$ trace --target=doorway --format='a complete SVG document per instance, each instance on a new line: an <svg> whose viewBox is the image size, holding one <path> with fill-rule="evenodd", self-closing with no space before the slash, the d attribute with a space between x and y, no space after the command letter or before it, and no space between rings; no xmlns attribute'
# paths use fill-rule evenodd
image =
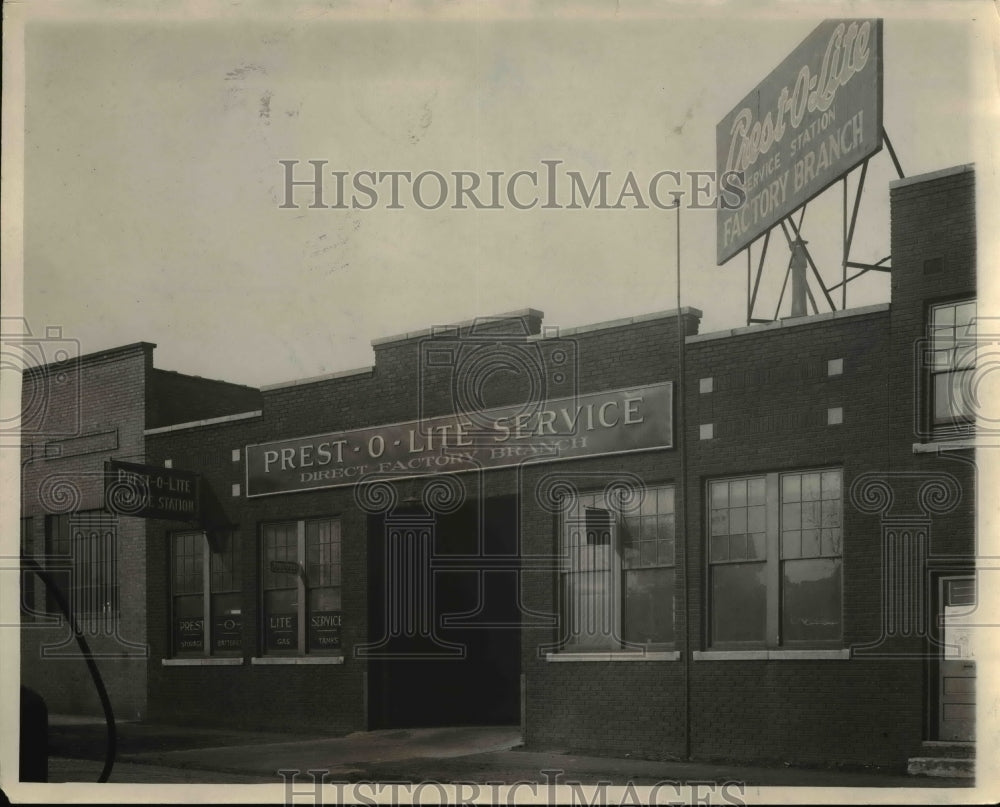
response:
<svg viewBox="0 0 1000 807"><path fill-rule="evenodd" d="M976 665L972 641L972 629L976 608L976 584L974 576L948 576L939 579L938 600L940 604L941 638L944 645L939 664L938 687L938 739L944 741L970 742L975 740Z"/></svg>
<svg viewBox="0 0 1000 807"><path fill-rule="evenodd" d="M369 518L369 602L368 713L370 729L462 725L499 725L520 723L520 640L517 561L517 497L511 496L468 502L452 513L429 515L419 510Z"/></svg>

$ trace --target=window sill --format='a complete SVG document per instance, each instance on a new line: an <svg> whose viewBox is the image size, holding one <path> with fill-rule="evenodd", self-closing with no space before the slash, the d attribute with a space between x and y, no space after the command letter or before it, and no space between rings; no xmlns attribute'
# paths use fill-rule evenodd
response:
<svg viewBox="0 0 1000 807"><path fill-rule="evenodd" d="M679 651L667 651L625 652L573 652L547 653L544 659L548 662L606 662L637 661L641 662L672 661L679 660L680 656Z"/></svg>
<svg viewBox="0 0 1000 807"><path fill-rule="evenodd" d="M930 453L937 453L941 451L961 450L974 449L978 446L984 446L989 445L982 441L977 442L976 438L972 437L966 437L964 438L942 438L932 439L927 442L912 444L912 452L915 454Z"/></svg>
<svg viewBox="0 0 1000 807"><path fill-rule="evenodd" d="M180 657L176 658L165 658L161 660L162 666L238 666L243 665L244 661L243 657L193 657L189 658Z"/></svg>
<svg viewBox="0 0 1000 807"><path fill-rule="evenodd" d="M330 656L308 655L310 656L283 656L251 657L251 665L335 665L344 663L344 655Z"/></svg>
<svg viewBox="0 0 1000 807"><path fill-rule="evenodd" d="M693 651L692 655L693 661L734 661L757 660L833 660L850 658L850 648L843 649L763 650L735 650Z"/></svg>

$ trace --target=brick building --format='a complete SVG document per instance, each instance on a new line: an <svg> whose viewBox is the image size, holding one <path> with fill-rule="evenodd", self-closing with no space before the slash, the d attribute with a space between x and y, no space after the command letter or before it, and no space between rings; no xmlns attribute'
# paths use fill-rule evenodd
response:
<svg viewBox="0 0 1000 807"><path fill-rule="evenodd" d="M306 727L333 732L438 723L521 723L528 744L663 756L901 765L929 739L972 740L975 670L957 617L943 630L937 620L975 604L974 474L969 386L975 369L975 199L973 170L965 166L892 184L892 303L714 333L698 334L701 311L689 308L552 333L535 309L375 341L373 367L266 387L213 413L148 420L128 456L196 473L216 511L207 529L147 519L137 568L145 571L148 712L150 719L260 728Z"/></svg>
<svg viewBox="0 0 1000 807"><path fill-rule="evenodd" d="M146 463L145 429L214 416L227 411L242 411L260 400L257 389L161 370L153 367L154 344L142 342L80 356L76 345L60 333L48 333L44 340L27 337L20 342L27 365L23 381L21 551L41 562L59 583L97 660L117 717L135 720L146 717L148 656L145 589L149 536L146 520L111 514L104 507L104 463L108 460ZM21 649L23 682L40 693L53 713L100 713L100 702L77 645L52 596L32 573L23 578ZM38 363L39 357L55 361Z"/></svg>

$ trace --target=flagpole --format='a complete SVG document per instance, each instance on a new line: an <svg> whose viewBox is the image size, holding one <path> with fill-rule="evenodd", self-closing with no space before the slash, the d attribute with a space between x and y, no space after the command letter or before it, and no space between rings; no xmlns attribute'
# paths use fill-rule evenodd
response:
<svg viewBox="0 0 1000 807"><path fill-rule="evenodd" d="M678 450L678 483L675 487L679 494L676 498L675 554L678 546L683 546L682 561L679 565L681 579L678 587L683 599L683 640L680 645L683 659L684 721L684 760L691 759L691 688L690 684L691 664L688 570L688 546L686 524L686 506L687 490L685 422L684 412L685 388L685 338L682 315L681 288L681 203L678 199L676 219L676 272L677 364L677 375L675 399L676 421L675 438Z"/></svg>

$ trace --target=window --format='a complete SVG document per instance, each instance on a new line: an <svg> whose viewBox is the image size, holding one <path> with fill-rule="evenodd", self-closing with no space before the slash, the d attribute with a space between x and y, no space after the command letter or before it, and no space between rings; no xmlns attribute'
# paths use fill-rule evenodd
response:
<svg viewBox="0 0 1000 807"><path fill-rule="evenodd" d="M830 646L842 642L841 592L842 560L842 471L831 469L710 481L708 499L711 642L713 646L749 647Z"/></svg>
<svg viewBox="0 0 1000 807"><path fill-rule="evenodd" d="M172 536L172 602L173 650L176 655L216 655L239 654L242 649L242 614L239 569L239 540L236 532L226 531L215 533L209 538L203 531L177 533Z"/></svg>
<svg viewBox="0 0 1000 807"><path fill-rule="evenodd" d="M95 510L71 514L47 515L45 519L47 561L49 568L67 600L71 614L83 628L113 630L118 610L119 591L117 574L116 543L117 521L115 516ZM47 611L54 614L62 612L50 593L47 599Z"/></svg>
<svg viewBox="0 0 1000 807"><path fill-rule="evenodd" d="M341 597L341 535L339 519L315 519L263 525L262 534L263 624L263 644L265 652L271 654L300 654L339 651L341 647L342 604Z"/></svg>
<svg viewBox="0 0 1000 807"><path fill-rule="evenodd" d="M975 420L972 392L969 388L976 365L976 302L973 300L934 306L930 310L929 324L931 348L930 365L932 418L934 426L970 424Z"/></svg>
<svg viewBox="0 0 1000 807"><path fill-rule="evenodd" d="M633 505L623 506L622 500L607 501L604 493L579 494L565 510L561 527L561 551L569 563L561 579L565 649L574 651L665 648L674 642L675 531L674 526L674 488L663 486L645 489L643 497Z"/></svg>

